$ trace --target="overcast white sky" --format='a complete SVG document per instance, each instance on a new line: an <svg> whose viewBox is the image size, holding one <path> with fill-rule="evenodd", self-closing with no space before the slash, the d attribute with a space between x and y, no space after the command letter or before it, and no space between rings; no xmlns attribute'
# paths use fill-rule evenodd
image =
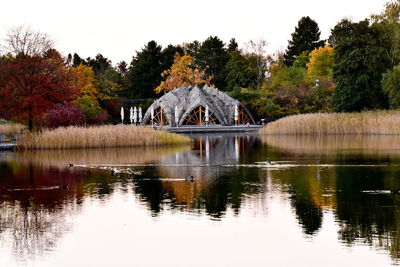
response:
<svg viewBox="0 0 400 267"><path fill-rule="evenodd" d="M25 24L36 30L48 33L56 42L56 48L65 55L76 52L82 57L94 57L98 52L112 60L114 65L122 59L130 63L132 56L150 40L155 40L164 47L170 43L175 44L197 40L202 41L211 35L216 35L226 43L234 36L241 46L249 40L263 38L269 42L268 53L272 54L279 49L284 50L299 19L303 16L309 16L318 23L322 33L322 38L327 38L332 27L344 17L351 18L355 21L363 19L374 13L381 13L387 0L338 0L332 1L310 0L295 1L283 0L244 0L240 1L232 0L166 0L162 1L154 0L137 1L131 0L71 0L67 1L59 0L3 0L1 4L0 27L0 39L4 39L5 33L10 27Z"/></svg>

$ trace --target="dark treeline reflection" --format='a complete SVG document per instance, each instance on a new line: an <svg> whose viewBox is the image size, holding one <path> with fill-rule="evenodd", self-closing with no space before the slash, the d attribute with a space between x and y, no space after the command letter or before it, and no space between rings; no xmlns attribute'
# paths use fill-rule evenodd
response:
<svg viewBox="0 0 400 267"><path fill-rule="evenodd" d="M15 251L28 256L52 247L65 232L71 231L70 222L87 201L94 198L106 201L115 193L133 194L154 217L171 210L205 216L213 220L223 220L229 210L238 217L243 209L250 209L257 214L267 212L269 196L278 196L284 201L290 201L296 223L300 224L306 236L316 236L323 226L325 212L333 212L339 228L338 239L349 245L364 243L387 250L395 260L400 259L400 196L388 193L392 189L400 188L400 153L396 146L398 140L387 138L380 139L353 137L356 139L336 138L326 140L315 138L269 137L260 139L255 136L215 135L211 136L196 136L191 147L183 147L152 149L122 149L74 151L52 151L0 154L0 238L12 239ZM191 176L195 177L193 182L183 180ZM267 160L272 160L273 167L266 165ZM76 166L66 167L71 162Z"/></svg>
<svg viewBox="0 0 400 267"><path fill-rule="evenodd" d="M160 170L154 170L146 172L133 180L135 193L149 208L152 212L152 216L156 216L167 209L177 209L181 211L188 211L201 214L203 211L214 219L219 219L223 217L228 208L231 208L235 214L239 214L241 205L245 198L262 192L265 179L256 169L244 168L240 168L234 172L219 170L219 175L213 178L213 168L210 166L203 176L197 175L194 182L179 180L183 177L190 177L185 175L177 177L172 175L159 179L161 172L166 173L170 167L165 167ZM194 172L197 168L193 167Z"/></svg>
<svg viewBox="0 0 400 267"><path fill-rule="evenodd" d="M400 195L390 193L390 190L400 189L400 148L399 137L393 136L366 136L338 137L334 136L322 138L308 137L278 137L270 136L263 138L264 143L274 148L275 153L296 159L306 164L323 163L318 166L309 166L305 168L298 167L274 173L274 183L281 183L287 185L286 190L290 193L292 204L295 208L298 219L303 226L305 233L311 234L320 229L323 218L323 210L328 209L333 211L339 226L338 238L348 245L358 243L367 244L386 249L390 254L396 263L399 263L400 255Z"/></svg>
<svg viewBox="0 0 400 267"><path fill-rule="evenodd" d="M253 136L215 135L203 137L199 136L193 143L190 151L180 152L165 157L159 161L160 166L153 168L147 168L145 172L135 177L134 182L135 193L147 203L154 217L165 209L176 209L200 213L204 212L214 219L219 219L224 215L228 208L232 208L235 215L239 213L242 202L247 196L260 193L265 182L265 177L258 169L232 167L256 152L259 141ZM191 176L195 177L193 182L183 181Z"/></svg>

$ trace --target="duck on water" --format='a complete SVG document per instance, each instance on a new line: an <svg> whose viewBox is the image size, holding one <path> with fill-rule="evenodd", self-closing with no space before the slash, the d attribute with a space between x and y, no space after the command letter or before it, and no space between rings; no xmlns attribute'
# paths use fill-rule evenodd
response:
<svg viewBox="0 0 400 267"><path fill-rule="evenodd" d="M188 181L193 182L194 181L194 177L192 176L188 177L185 177L185 181Z"/></svg>

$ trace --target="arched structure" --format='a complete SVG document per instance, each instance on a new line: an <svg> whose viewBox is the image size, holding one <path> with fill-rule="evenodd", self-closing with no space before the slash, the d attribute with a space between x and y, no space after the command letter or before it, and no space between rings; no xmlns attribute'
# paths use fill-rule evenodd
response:
<svg viewBox="0 0 400 267"><path fill-rule="evenodd" d="M175 126L180 125L204 125L206 121L206 109L208 109L208 123L226 126L235 125L234 116L236 106L239 113L237 124L255 124L254 119L246 107L236 100L215 88L209 87L206 84L203 88L196 86L194 88L182 87L177 88L166 94L154 102L149 108L145 114L143 119L142 124L151 124L151 110L153 107L154 113L154 117L153 122L157 125L166 125Z"/></svg>
<svg viewBox="0 0 400 267"><path fill-rule="evenodd" d="M190 114L188 114L182 123L182 125L205 125L206 121L206 108L201 105L199 105L199 106L193 109ZM209 118L208 122L212 124L220 124L219 120L215 117L213 113L209 112Z"/></svg>
<svg viewBox="0 0 400 267"><path fill-rule="evenodd" d="M150 125L152 121L155 125L157 125L161 126L168 125L168 121L165 113L163 109L159 106L158 108L154 110L154 117L153 121L149 120L148 123Z"/></svg>

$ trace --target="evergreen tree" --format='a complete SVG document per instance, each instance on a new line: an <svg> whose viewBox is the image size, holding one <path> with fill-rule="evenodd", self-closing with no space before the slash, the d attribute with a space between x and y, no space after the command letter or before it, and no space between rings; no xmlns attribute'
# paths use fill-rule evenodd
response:
<svg viewBox="0 0 400 267"><path fill-rule="evenodd" d="M255 88L257 85L257 71L252 67L255 63L254 57L242 55L239 51L234 51L236 52L231 52L229 56L229 60L226 66L227 70L227 75L226 79L227 85L227 89L231 90L243 88Z"/></svg>
<svg viewBox="0 0 400 267"><path fill-rule="evenodd" d="M77 53L74 53L73 55L72 66L75 67L79 66L81 64L85 65L87 64L85 60L80 57Z"/></svg>
<svg viewBox="0 0 400 267"><path fill-rule="evenodd" d="M120 74L121 76L125 76L128 71L128 64L124 61L120 61L122 62L117 63L117 70Z"/></svg>
<svg viewBox="0 0 400 267"><path fill-rule="evenodd" d="M228 46L227 52L230 54L231 53L237 51L239 51L238 47L238 43L237 43L235 38L232 38L229 43Z"/></svg>
<svg viewBox="0 0 400 267"><path fill-rule="evenodd" d="M170 44L165 48L162 50L161 55L161 66L163 70L164 71L170 68L174 62L174 58L176 53L180 54L178 55L183 55L184 53L183 48L180 46L179 45L175 46Z"/></svg>
<svg viewBox="0 0 400 267"><path fill-rule="evenodd" d="M130 84L128 90L128 97L133 98L149 98L157 96L154 90L160 83L162 78L161 74L163 70L161 63L161 53L162 47L153 40L149 42L144 48L133 57L127 76L128 80Z"/></svg>
<svg viewBox="0 0 400 267"><path fill-rule="evenodd" d="M111 60L110 60L99 53L99 54L95 55L97 56L93 59L90 58L90 57L86 59L88 67L89 66L91 66L94 72L98 77L104 75L105 71L110 67L111 67Z"/></svg>
<svg viewBox="0 0 400 267"><path fill-rule="evenodd" d="M226 86L226 65L229 59L229 56L226 49L223 41L216 36L209 36L201 45L199 49L198 54L194 56L195 60L195 63L199 65L202 69L206 69L206 74L213 77L212 83L218 88L224 90Z"/></svg>
<svg viewBox="0 0 400 267"><path fill-rule="evenodd" d="M333 77L336 87L334 94L333 103L335 111L359 111L364 109L383 108L387 106L387 102L382 91L380 81L381 83L382 74L387 71L390 66L390 59L385 51L390 44L389 40L385 39L381 29L375 25L370 26L368 20L361 21L356 24L348 20L343 20L333 28L332 33L335 39L334 58Z"/></svg>
<svg viewBox="0 0 400 267"><path fill-rule="evenodd" d="M284 57L286 66L291 66L298 55L305 51L310 52L319 47L324 45L326 41L320 40L320 31L317 23L309 17L302 17L299 21L297 26L292 34L292 40L290 40L286 51Z"/></svg>
<svg viewBox="0 0 400 267"><path fill-rule="evenodd" d="M184 53L189 55L195 59L197 58L201 45L202 44L198 41L196 40L190 43L186 43L182 46L184 46Z"/></svg>

